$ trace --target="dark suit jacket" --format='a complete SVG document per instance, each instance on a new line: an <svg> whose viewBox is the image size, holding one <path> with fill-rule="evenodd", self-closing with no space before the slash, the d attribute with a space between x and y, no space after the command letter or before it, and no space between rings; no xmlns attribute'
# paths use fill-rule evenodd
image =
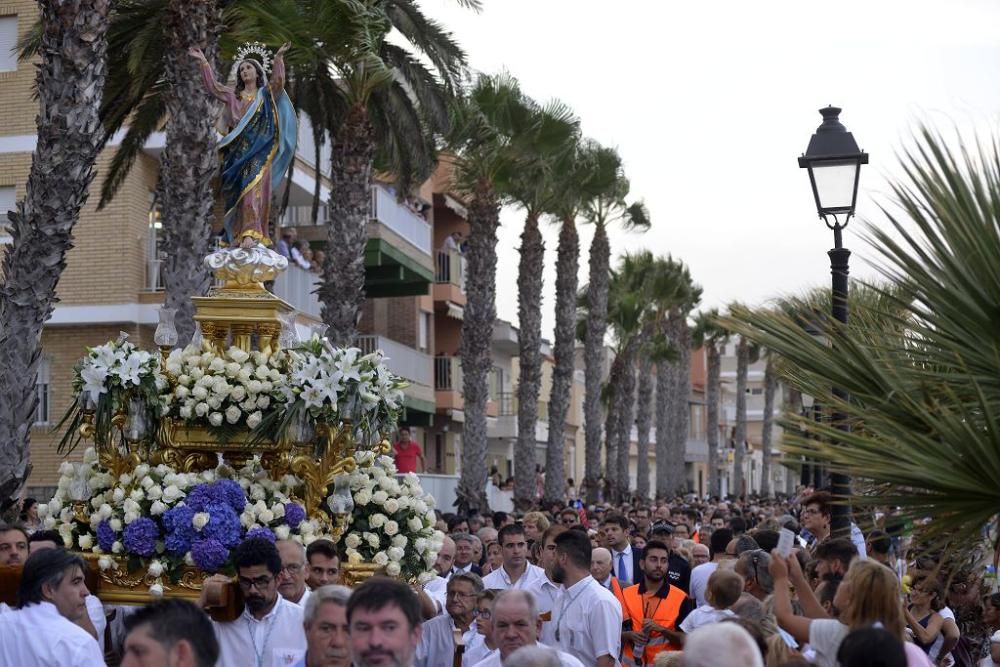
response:
<svg viewBox="0 0 1000 667"><path fill-rule="evenodd" d="M473 563L469 571L481 577L483 576L481 567L477 563ZM457 572L457 567L453 568L453 572Z"/></svg>

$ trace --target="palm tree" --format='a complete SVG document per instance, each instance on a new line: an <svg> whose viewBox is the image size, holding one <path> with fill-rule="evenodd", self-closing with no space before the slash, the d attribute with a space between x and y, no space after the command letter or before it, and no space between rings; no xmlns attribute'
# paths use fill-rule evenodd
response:
<svg viewBox="0 0 1000 667"><path fill-rule="evenodd" d="M1000 494L996 481L1000 476L1000 340L996 335L1000 280L994 259L1000 251L1000 147L994 142L952 148L937 134L925 128L903 160L905 179L892 185L897 208L885 209L886 226L867 226L865 236L890 287L875 285L871 288L882 295L881 304L851 299L850 324L842 325L825 316L813 324L823 338L811 336L797 319L782 311L741 313L731 326L781 356L788 366L782 380L834 411L846 415L846 422L814 421L788 414L783 420L785 454L808 456L855 477L857 492L850 502L867 510L875 504L897 507L900 519L913 519L919 538L966 550L980 543L985 526L996 526ZM833 391L834 386L847 392L847 397Z"/></svg>
<svg viewBox="0 0 1000 667"><path fill-rule="evenodd" d="M37 120L37 142L27 182L25 199L18 203L17 210L7 213L12 244L3 257L2 274L5 278L0 290L0 511L11 504L30 473L30 432L34 419L38 400L34 382L39 364L42 327L53 311L57 284L65 265L65 256L72 246L72 230L88 197L88 188L94 176L94 165L105 137L97 117L106 77L107 28L110 0L84 0L72 3L46 1L40 3L39 53L41 57L35 82L41 108Z"/></svg>
<svg viewBox="0 0 1000 667"><path fill-rule="evenodd" d="M778 376L774 356L769 351L765 351L764 398L764 410L762 427L761 444L762 459L760 495L766 497L771 496L771 470L772 444L774 420L773 416L775 396L778 386Z"/></svg>
<svg viewBox="0 0 1000 667"><path fill-rule="evenodd" d="M652 404L654 388L654 367L650 351L642 350L638 356L637 368L638 384L636 403L637 457L637 476L636 495L643 501L648 500L650 495L649 480L649 454L650 434L652 419Z"/></svg>
<svg viewBox="0 0 1000 667"><path fill-rule="evenodd" d="M610 263L611 252L607 229L611 223L620 222L625 228L646 231L650 226L648 210L640 201L628 206L625 200L631 186L625 176L620 156L615 149L600 146L594 153L593 191L595 195L585 202L585 219L596 227L589 251L589 279L587 289L588 312L584 340L585 393L584 398L585 450L585 487L596 492L600 470L600 455L601 433L600 402L603 363L601 363L607 330ZM587 499L591 502L596 502L596 496Z"/></svg>
<svg viewBox="0 0 1000 667"><path fill-rule="evenodd" d="M721 379L721 350L728 342L729 332L719 324L719 313L717 309L699 313L695 320L696 324L693 333L694 347L704 347L706 355L706 372L707 376L706 397L706 428L708 452L709 482L709 492L711 496L721 496L719 449L719 418Z"/></svg>
<svg viewBox="0 0 1000 667"><path fill-rule="evenodd" d="M519 140L525 145L529 164L517 174L511 185L510 198L525 210L526 217L521 237L520 258L518 275L519 375L517 390L518 406L518 434L514 454L516 470L514 490L514 502L521 510L530 507L537 501L534 468L537 410L542 378L541 331L542 276L544 261L544 244L539 225L541 214L552 205L556 176L554 171L574 149L579 139L579 121L564 104L554 101L543 107L532 106L531 131Z"/></svg>
<svg viewBox="0 0 1000 667"><path fill-rule="evenodd" d="M448 144L454 155L454 187L468 196L469 246L466 254L468 265L466 280L467 303L463 318L460 354L463 374L464 412L464 455L458 490L459 507L464 511L485 508L488 383L493 364L489 350L496 313L496 248L501 196L519 169L529 162L524 156L531 154L516 141L531 124L532 111L514 78L506 74L480 76L468 94L455 104Z"/></svg>
<svg viewBox="0 0 1000 667"><path fill-rule="evenodd" d="M733 488L730 493L738 498L744 495L744 460L747 429L746 424L746 401L748 370L750 362L750 348L748 340L744 335L737 338L736 351L737 368L736 375L736 403L735 426L733 435L734 463ZM740 305L736 304L729 310L739 309Z"/></svg>

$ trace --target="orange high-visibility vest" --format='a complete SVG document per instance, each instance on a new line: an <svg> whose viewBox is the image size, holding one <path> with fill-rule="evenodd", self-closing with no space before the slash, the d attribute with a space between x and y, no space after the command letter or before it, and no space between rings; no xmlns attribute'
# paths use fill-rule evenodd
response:
<svg viewBox="0 0 1000 667"><path fill-rule="evenodd" d="M651 619L659 625L672 630L677 630L677 621L681 608L688 596L682 590L665 581L656 596L660 600L651 611L644 608L643 594L646 590L644 584L637 584L624 589L622 597L623 616L625 620L631 620L632 630L637 632L641 631L647 611L652 613ZM643 664L652 665L657 654L665 650L682 651L682 646L672 643L659 633L653 632L644 650ZM623 643L624 657L633 662L633 650L630 643Z"/></svg>

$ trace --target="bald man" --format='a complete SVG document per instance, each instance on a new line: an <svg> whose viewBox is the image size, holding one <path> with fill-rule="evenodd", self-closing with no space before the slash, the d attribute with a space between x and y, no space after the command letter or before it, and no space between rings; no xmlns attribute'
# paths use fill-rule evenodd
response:
<svg viewBox="0 0 1000 667"><path fill-rule="evenodd" d="M592 550L591 555L591 574L596 581L613 593L621 600L622 589L617 579L612 573L612 554L607 548L597 547Z"/></svg>
<svg viewBox="0 0 1000 667"><path fill-rule="evenodd" d="M706 563L710 561L710 550L708 546L697 542L692 549L692 568L693 568Z"/></svg>
<svg viewBox="0 0 1000 667"><path fill-rule="evenodd" d="M456 550L456 545L453 539L446 535L434 566L438 576L424 584L424 591L435 604L436 609L439 614L445 607L447 595L447 583L454 570L454 561Z"/></svg>

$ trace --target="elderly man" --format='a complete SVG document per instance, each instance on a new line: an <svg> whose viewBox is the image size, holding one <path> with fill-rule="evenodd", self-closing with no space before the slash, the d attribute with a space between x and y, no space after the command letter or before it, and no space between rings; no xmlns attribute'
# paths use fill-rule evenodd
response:
<svg viewBox="0 0 1000 667"><path fill-rule="evenodd" d="M127 616L123 622L127 634L123 645L121 667L214 667L219 655L219 646L210 620L206 614L191 602L177 599L164 599L152 603Z"/></svg>
<svg viewBox="0 0 1000 667"><path fill-rule="evenodd" d="M354 590L347 604L347 619L350 630L350 641L355 667L414 667L414 656L422 635L420 604L416 595L406 584L389 578L377 577L367 581Z"/></svg>
<svg viewBox="0 0 1000 667"><path fill-rule="evenodd" d="M612 592L621 601L622 588L620 583L617 578L612 575L612 557L611 553L608 549L601 547L592 549L591 560L591 574L595 580L605 588Z"/></svg>
<svg viewBox="0 0 1000 667"><path fill-rule="evenodd" d="M302 544L291 540L278 540L275 544L280 555L282 569L278 587L280 594L287 600L304 607L310 594L306 586L306 551Z"/></svg>
<svg viewBox="0 0 1000 667"><path fill-rule="evenodd" d="M693 568L709 562L710 558L710 551L708 546L697 542L692 549L692 566ZM692 574L692 580L693 578L693 572Z"/></svg>
<svg viewBox="0 0 1000 667"><path fill-rule="evenodd" d="M446 600L446 588L448 579L452 576L456 548L456 544L450 537L445 536L433 568L437 576L424 584L424 591L435 604L438 612L444 609Z"/></svg>
<svg viewBox="0 0 1000 667"><path fill-rule="evenodd" d="M743 552L739 557L734 568L735 572L743 578L745 583L744 590L759 600L764 601L774 590L774 583L768 569L770 561L770 555L762 549Z"/></svg>
<svg viewBox="0 0 1000 667"><path fill-rule="evenodd" d="M694 631L687 638L684 649L684 667L730 667L737 664L743 667L763 667L764 663L760 651L751 635L736 623L723 622L708 625Z"/></svg>
<svg viewBox="0 0 1000 667"><path fill-rule="evenodd" d="M455 553L453 569L454 573L472 573L482 577L482 572L477 562L475 562L475 553L477 544L481 545L479 538L467 533L455 533L450 536L455 544Z"/></svg>
<svg viewBox="0 0 1000 667"><path fill-rule="evenodd" d="M351 592L349 588L337 585L330 585L315 589L306 604L304 611L304 628L307 645L306 655L292 667L350 667L352 662L346 608Z"/></svg>
<svg viewBox="0 0 1000 667"><path fill-rule="evenodd" d="M21 609L0 615L0 665L26 667L104 667L103 655L95 639L76 624L87 613L85 600L88 592L84 579L85 563L79 556L60 549L42 550L28 558L23 568L18 595Z"/></svg>
<svg viewBox="0 0 1000 667"><path fill-rule="evenodd" d="M494 654L475 664L475 667L498 667L509 664L509 659L515 652L524 647L536 646L541 632L542 623L532 596L525 591L510 590L499 593L494 603L492 615L493 629L493 641L499 650L499 654ZM562 667L582 667L582 663L570 654L558 650L558 663Z"/></svg>
<svg viewBox="0 0 1000 667"><path fill-rule="evenodd" d="M436 667L453 664L456 654L468 653L470 657L478 655L476 662L490 652L486 649L484 638L478 633L475 621L478 597L484 589L482 579L475 574L462 573L452 575L447 584L446 614L437 616L423 624L422 638L416 649L415 661L416 667ZM463 657L463 664L467 663Z"/></svg>

